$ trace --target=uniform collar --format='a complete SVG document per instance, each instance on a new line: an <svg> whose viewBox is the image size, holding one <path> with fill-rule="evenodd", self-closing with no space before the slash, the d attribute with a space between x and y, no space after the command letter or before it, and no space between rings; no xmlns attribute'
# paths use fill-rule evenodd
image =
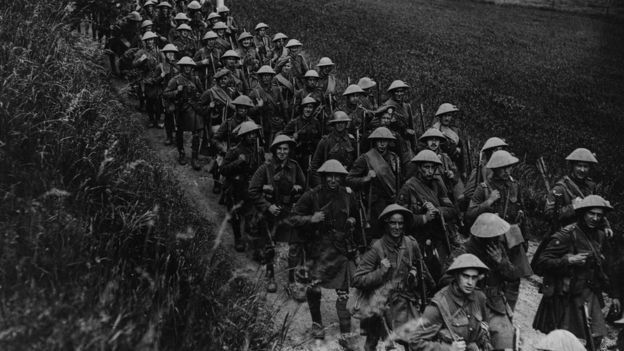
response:
<svg viewBox="0 0 624 351"><path fill-rule="evenodd" d="M475 300L475 296L474 292L468 295L467 295L460 290L456 282L451 283L451 284L449 289L451 293L450 296L454 303L461 307L462 306L466 305L467 302Z"/></svg>

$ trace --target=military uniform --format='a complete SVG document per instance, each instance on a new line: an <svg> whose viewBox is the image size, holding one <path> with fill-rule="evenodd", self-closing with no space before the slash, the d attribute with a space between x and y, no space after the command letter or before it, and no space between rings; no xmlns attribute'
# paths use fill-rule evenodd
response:
<svg viewBox="0 0 624 351"><path fill-rule="evenodd" d="M156 49L148 49L146 48L138 50L135 54L135 58L132 65L140 70L140 78L139 83L141 93L144 95L146 111L149 117L151 123L155 126L158 124L162 110L162 105L160 100L161 90L160 79L161 81L159 65L161 57ZM146 59L142 60L143 55L145 55Z"/></svg>
<svg viewBox="0 0 624 351"><path fill-rule="evenodd" d="M172 42L177 47L179 51L181 56L185 56L194 57L196 52L198 48L198 39L194 33L190 32L187 36L178 35L174 38Z"/></svg>
<svg viewBox="0 0 624 351"><path fill-rule="evenodd" d="M290 121L290 120L294 118L295 110L295 104L294 97L296 89L295 80L289 74L288 78L282 71L274 76L272 82L272 86L278 89L280 94L281 99L283 102L283 109L286 120Z"/></svg>
<svg viewBox="0 0 624 351"><path fill-rule="evenodd" d="M349 169L355 158L355 152L356 150L354 140L346 132L341 135L334 131L331 132L331 133L323 137L318 144L311 161L311 167L314 173L310 182L314 186L320 183L320 178L316 171L326 160L335 159L339 161L345 168Z"/></svg>
<svg viewBox="0 0 624 351"><path fill-rule="evenodd" d="M213 85L213 78L214 76L221 66L220 60L219 59L223 53L219 48L213 47L204 46L196 52L194 58L193 58L197 65L200 79L203 83L204 89L210 89ZM205 64L204 60L208 60Z"/></svg>
<svg viewBox="0 0 624 351"><path fill-rule="evenodd" d="M308 172L311 162L311 158L316 148L317 143L321 138L321 126L319 121L312 116L306 118L301 115L287 123L283 131L286 134L294 138L297 142L295 153L293 157L304 170L308 173L308 177L312 176Z"/></svg>
<svg viewBox="0 0 624 351"><path fill-rule="evenodd" d="M250 111L250 115L264 128L264 134L268 140L273 140L276 135L284 129L286 121L282 109L283 104L279 90L271 85L265 86L260 83L250 91L249 97L256 101L261 100L263 101L263 106L257 106Z"/></svg>
<svg viewBox="0 0 624 351"><path fill-rule="evenodd" d="M277 61L275 68L275 72L280 72L284 64L290 59L292 67L291 69L291 73L295 78L300 86L302 86L302 80L305 73L309 70L309 66L302 54L298 54L294 55L290 52L288 55L283 57Z"/></svg>
<svg viewBox="0 0 624 351"><path fill-rule="evenodd" d="M566 175L559 180L553 187L548 195L544 212L553 221L555 230L567 226L575 221L575 213L572 205L572 201L577 198L584 198L589 195L597 193L597 185L590 177L582 180ZM608 221L605 220L605 225L609 227Z"/></svg>
<svg viewBox="0 0 624 351"><path fill-rule="evenodd" d="M466 173L468 169L467 161L469 156L467 154L466 139L463 133L459 128L452 126L445 126L438 122L433 124L433 127L440 130L446 137L447 143L441 145L445 153L449 155L458 168L461 173Z"/></svg>

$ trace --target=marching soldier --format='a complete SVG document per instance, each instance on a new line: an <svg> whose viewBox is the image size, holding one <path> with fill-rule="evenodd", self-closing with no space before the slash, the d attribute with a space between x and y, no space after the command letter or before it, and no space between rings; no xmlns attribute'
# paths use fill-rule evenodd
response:
<svg viewBox="0 0 624 351"><path fill-rule="evenodd" d="M201 6L198 2L194 0L189 3L187 8L188 10L188 15L190 18L189 26L191 27L194 39L195 37L198 40L203 37L206 32L207 32L208 28L207 24L203 20L203 15L201 11Z"/></svg>
<svg viewBox="0 0 624 351"><path fill-rule="evenodd" d="M164 98L163 93L162 93L171 79L179 73L179 70L177 64L176 55L178 51L174 44L166 44L161 51L162 55L161 60L161 74L162 78L160 82L161 97L163 101L164 113L164 123L166 138L165 145L169 146L174 144L175 120L175 111L176 107L174 103L168 99Z"/></svg>
<svg viewBox="0 0 624 351"><path fill-rule="evenodd" d="M160 73L157 69L160 61L160 55L154 41L158 36L149 30L141 37L144 44L144 48L139 50L135 53L135 58L133 61L133 66L139 69L141 73L141 77L139 81L140 91L140 95L145 98L145 103L146 111L148 115L151 127L156 128L162 128L159 123L162 108L160 98Z"/></svg>
<svg viewBox="0 0 624 351"><path fill-rule="evenodd" d="M368 205L366 218L370 221L371 229L368 235L367 242L370 242L371 236L380 235L383 231L383 224L377 221L379 214L390 204L396 202L398 191L402 183L401 159L395 153L389 150L389 142L396 139L386 127L379 127L368 136L372 146L370 150L358 157L355 161L346 179L347 185L351 187L355 190L366 194Z"/></svg>
<svg viewBox="0 0 624 351"><path fill-rule="evenodd" d="M353 232L356 228L357 222L354 216L357 212L356 200L351 191L342 185L344 178L348 172L338 161L333 159L325 162L317 171L323 180L320 185L304 193L295 206L290 220L292 224L300 230L311 230L307 234L309 239L305 245L306 260L311 261L311 269L312 283L306 293L308 303L313 324L312 333L314 338L323 339L325 335L320 308L321 302L321 287L327 289L335 289L338 296L336 303L340 332L344 334L351 331L351 317L346 307L349 296L349 288L351 284L351 279L355 266L354 262L356 251L353 241Z"/></svg>
<svg viewBox="0 0 624 351"><path fill-rule="evenodd" d="M158 34L159 38L159 47L166 45L168 41L168 36L174 27L172 22L171 15L172 6L168 1L164 1L157 4L156 7L158 10L158 15L153 21L153 27L154 31Z"/></svg>
<svg viewBox="0 0 624 351"><path fill-rule="evenodd" d="M412 319L418 318L427 296L423 296L423 290L426 294L436 285L423 262L422 255L418 243L408 234L413 214L408 209L396 204L390 204L381 213L378 219L384 226L383 236L373 244L371 248L362 256L353 278L353 286L364 291L371 291L378 289L387 300L386 304L368 318L361 319L360 327L366 334L364 351L375 351L380 339L386 337L389 331L394 330Z"/></svg>
<svg viewBox="0 0 624 351"><path fill-rule="evenodd" d="M319 122L315 117L315 107L318 102L311 97L305 97L301 104L301 114L296 118L289 122L284 129L284 133L292 137L297 143L296 151L293 157L302 168L306 170L307 174L306 179L306 191L309 187L309 183L311 176L311 159L318 142L321 138L321 126Z"/></svg>
<svg viewBox="0 0 624 351"><path fill-rule="evenodd" d="M271 144L270 150L273 155L271 160L262 164L253 175L249 187L249 197L254 203L261 217L261 221L258 223L264 244L274 247L275 241L286 242L290 244L288 259L289 275L289 284L293 284L295 280L295 269L302 257L299 246L301 239L291 227L287 219L296 200L302 195L305 178L303 172L297 163L290 158L290 154L294 151L295 141L286 135L278 135ZM267 264L268 292L276 292L277 288L274 278L273 257L265 263Z"/></svg>
<svg viewBox="0 0 624 351"><path fill-rule="evenodd" d="M300 103L305 97L309 96L313 98L322 104L320 105L324 107L323 102L324 101L322 92L319 88L319 77L318 73L314 70L308 70L303 77L304 85L302 89L296 91L295 96L293 100L295 104L295 109L298 109Z"/></svg>
<svg viewBox="0 0 624 351"><path fill-rule="evenodd" d="M525 228L526 224L525 218L523 197L518 182L510 176L511 167L520 161L507 151L501 150L493 153L486 167L492 170L492 178L482 182L473 195L466 216L471 221L475 220L479 215L485 212L497 213L502 219L511 224L510 229L505 235L508 254L513 264L523 269L522 276L529 276L533 273L526 257L527 242L524 236L527 232ZM512 282L508 281L505 285L505 297L513 312L518 297L520 281L519 278Z"/></svg>
<svg viewBox="0 0 624 351"><path fill-rule="evenodd" d="M179 25L176 29L177 33L173 43L180 51L181 55L192 57L194 56L197 49L197 38L195 38L191 28L188 24L184 23Z"/></svg>
<svg viewBox="0 0 624 351"><path fill-rule="evenodd" d="M201 92L201 83L196 76L192 75L196 64L190 57L185 56L176 63L180 68L180 73L170 80L163 94L164 97L174 102L176 107L176 142L179 153L178 163L184 166L187 162L185 156L183 134L184 131L192 131L192 160L191 165L196 171L201 169L198 159L198 155L200 143L201 132L204 127L204 121L201 115L195 111L200 107L197 105Z"/></svg>
<svg viewBox="0 0 624 351"><path fill-rule="evenodd" d="M436 293L420 318L417 322L409 341L409 350L417 351L438 350L492 350L487 322L488 318L488 311L486 305L486 296L477 287L478 283L489 270L487 266L477 257L471 254L464 254L457 257L446 271L446 275L451 276L452 282Z"/></svg>
<svg viewBox="0 0 624 351"><path fill-rule="evenodd" d="M484 144L480 152L478 165L472 170L465 187L464 194L464 198L467 202L473 197L474 192L480 183L490 179L491 175L491 171L485 166L494 152L500 150L507 150L508 144L503 139L496 137L490 137Z"/></svg>
<svg viewBox="0 0 624 351"><path fill-rule="evenodd" d="M332 72L335 65L330 58L326 57L322 57L316 66L318 69L319 77L318 88L322 94L323 100L322 99L323 104L330 108L331 113L333 108L336 104L336 94L337 88L336 77Z"/></svg>
<svg viewBox="0 0 624 351"><path fill-rule="evenodd" d="M292 66L290 62L286 62L277 73L272 81L272 85L278 88L280 93L281 99L284 103L283 110L284 110L285 118L290 121L295 118L294 114L298 111L295 108L296 100L295 102L296 82L294 77L292 74Z"/></svg>
<svg viewBox="0 0 624 351"><path fill-rule="evenodd" d="M239 142L237 133L235 129L243 122L251 120L248 115L249 111L254 107L253 101L246 95L240 95L231 102L235 109L234 115L223 122L220 125L214 136L216 141L221 142L219 147L222 151L226 152L234 145ZM223 103L222 97L220 97L214 102L221 104ZM226 105L226 109L230 106ZM260 132L261 134L261 127Z"/></svg>
<svg viewBox="0 0 624 351"><path fill-rule="evenodd" d="M457 221L458 211L448 196L448 192L442 180L436 176L436 171L442 164L437 154L429 150L421 150L412 160L417 166L417 172L401 188L399 192L399 203L414 212L414 221L416 237L423 249L428 268L436 282L442 276L442 264L457 245L455 225Z"/></svg>
<svg viewBox="0 0 624 351"><path fill-rule="evenodd" d="M357 85L349 85L342 94L345 99L345 104L343 109L352 120L348 127L349 134L355 135L359 133L361 137L369 133L368 132L370 121L366 121L367 111L361 106L361 97L366 93Z"/></svg>
<svg viewBox="0 0 624 351"><path fill-rule="evenodd" d="M290 39L285 46L288 51L288 55L283 57L277 61L276 66L276 71L279 72L284 64L290 60L291 67L291 71L296 80L296 86L301 88L304 74L309 70L309 66L305 59L301 53L303 45L301 42L296 39Z"/></svg>
<svg viewBox="0 0 624 351"><path fill-rule="evenodd" d="M523 274L522 268L514 265L507 253L507 243L504 235L510 230L510 225L496 214L490 213L483 213L476 220L470 230L472 235L462 246L453 252L453 258L465 254L471 254L477 257L490 268L489 274L478 285L485 294L487 299L488 315L484 320L489 324L492 346L496 349L512 349L513 345L515 330L512 322L513 312L507 301L505 294L505 287L507 283L513 283L521 278Z"/></svg>
<svg viewBox="0 0 624 351"><path fill-rule="evenodd" d="M197 64L199 75L205 89L210 89L213 84L213 78L220 67L220 58L223 54L220 49L216 45L216 40L218 37L216 33L212 31L207 31L202 39L203 47L197 51L194 57L194 60Z"/></svg>
<svg viewBox="0 0 624 351"><path fill-rule="evenodd" d="M379 107L379 103L375 97L374 94L373 88L377 87L377 83L368 77L364 77L359 80L357 84L365 93L361 96L361 104L365 109L370 110L374 110Z"/></svg>
<svg viewBox="0 0 624 351"><path fill-rule="evenodd" d="M224 67L230 71L230 86L236 89L239 94L246 94L249 90L249 82L247 78L243 69L239 68L240 57L236 51L232 50L227 50L221 57L221 61Z"/></svg>
<svg viewBox="0 0 624 351"><path fill-rule="evenodd" d="M433 127L440 130L444 134L447 139L447 143L443 145L444 150L451 158L459 168L461 178L466 180L469 165L467 161L470 156L467 154L466 139L462 131L457 126L453 125L454 120L459 111L457 107L449 103L442 103L436 112L434 120Z"/></svg>
<svg viewBox="0 0 624 351"><path fill-rule="evenodd" d="M190 18L188 18L186 14L182 12L178 12L175 16L173 20L174 22L167 36L170 43L175 43L178 38L180 34L177 29L180 25L185 24L189 25L187 24L190 22Z"/></svg>
<svg viewBox="0 0 624 351"><path fill-rule="evenodd" d="M416 142L415 137L417 128L415 124L411 105L408 101L408 91L410 87L404 82L400 80L394 80L386 91L391 97L383 104L392 107L394 111L393 116L393 122L397 127L398 130L405 131L409 136L407 139L411 145L411 149L416 149ZM425 132L421 131L418 134Z"/></svg>
<svg viewBox="0 0 624 351"><path fill-rule="evenodd" d="M400 121L395 114L395 108L390 105L384 105L374 112L374 116L370 123L371 128L386 127L392 132L396 139L390 143L390 149L400 156L403 164L408 172L412 167L409 163L414 155L408 140L411 135L407 134L409 130L404 129L404 125Z"/></svg>
<svg viewBox="0 0 624 351"><path fill-rule="evenodd" d="M449 194L453 202L457 204L463 200L464 187L457 166L446 153L442 151L442 145L446 142L446 138L438 129L430 128L419 138L419 141L423 143L426 148L436 153L439 157L443 165L439 169L439 174L443 180L448 190L452 190Z"/></svg>
<svg viewBox="0 0 624 351"><path fill-rule="evenodd" d="M610 285L604 270L604 251L609 244L603 228L605 214L612 209L608 201L597 195L589 195L573 205L577 220L554 234L539 258L538 264L545 272L542 291L543 295L533 323L534 328L545 333L555 329L566 329L581 339L585 340L587 345L593 344L593 348L588 346L588 349L599 350L602 339L607 333L605 319L601 310L604 306L602 294ZM621 309L620 295L615 295L612 303L617 309Z"/></svg>
<svg viewBox="0 0 624 351"><path fill-rule="evenodd" d="M230 221L234 237L236 251L242 252L246 249L242 236L243 231L253 237L259 237L257 222L254 218L253 204L250 200L248 191L249 187L249 182L256 169L264 162L262 158L263 152L258 150L258 142L260 127L254 121L244 121L237 129L237 137L238 143L232 149L227 151L221 168L221 172L225 178L224 193L225 203L228 209L232 214ZM261 263L271 262L275 251L270 247L255 246L254 257ZM267 278L272 280L272 276L267 273Z"/></svg>
<svg viewBox="0 0 624 351"><path fill-rule="evenodd" d="M155 2L151 0L147 0L143 5L141 14L144 19L152 20L155 18L156 14L154 9L155 3Z"/></svg>
<svg viewBox="0 0 624 351"><path fill-rule="evenodd" d="M214 30L214 26L216 23L221 21L221 17L215 12L211 12L207 17L208 25L209 28L211 28L211 30Z"/></svg>
<svg viewBox="0 0 624 351"><path fill-rule="evenodd" d="M281 109L283 105L278 87L273 87L272 82L275 72L270 66L266 65L260 68L256 73L259 81L257 85L252 89L249 96L257 102L257 107L251 111L251 115L263 127L264 133L271 141L277 134L281 132L285 126L285 120L284 115Z"/></svg>
<svg viewBox="0 0 624 351"><path fill-rule="evenodd" d="M253 36L251 33L244 31L238 38L238 48L236 51L240 58L242 66L244 72L248 82L251 80L251 73L259 69L260 65L260 58L258 54L257 50L253 45Z"/></svg>
<svg viewBox="0 0 624 351"><path fill-rule="evenodd" d="M270 45L271 41L267 33L269 27L267 24L260 22L254 27L255 34L253 38L253 45L256 49L260 58L260 64L264 65L268 65L271 58L272 53Z"/></svg>
<svg viewBox="0 0 624 351"><path fill-rule="evenodd" d="M148 19L149 20L143 20L140 27L140 31L141 35L142 35L149 31L152 32L153 23L152 21Z"/></svg>
<svg viewBox="0 0 624 351"><path fill-rule="evenodd" d="M220 50L224 52L233 49L233 43L230 38L226 36L227 25L224 23L219 21L213 25L212 30L218 35L217 42L217 46Z"/></svg>
<svg viewBox="0 0 624 351"><path fill-rule="evenodd" d="M347 132L347 125L352 120L342 111L335 111L333 119L328 122L333 127L331 132L323 137L318 144L311 161L312 174L311 185L314 186L319 185L321 180L316 171L324 162L330 159L336 159L348 169L352 164L355 158L355 144L353 139ZM320 128L323 128L322 123Z"/></svg>
<svg viewBox="0 0 624 351"><path fill-rule="evenodd" d="M282 58L287 56L289 51L285 48L286 43L286 39L287 41L289 37L282 33L278 33L274 35L272 40L273 46L271 50L270 59L270 65L276 69L276 72L280 73L281 69L279 71L277 67L277 62L279 62Z"/></svg>
<svg viewBox="0 0 624 351"><path fill-rule="evenodd" d="M237 24L234 18L230 15L230 11L228 7L223 5L217 8L217 12L221 18L221 20L227 27L226 31L226 35L230 40L230 42L236 39L239 29Z"/></svg>

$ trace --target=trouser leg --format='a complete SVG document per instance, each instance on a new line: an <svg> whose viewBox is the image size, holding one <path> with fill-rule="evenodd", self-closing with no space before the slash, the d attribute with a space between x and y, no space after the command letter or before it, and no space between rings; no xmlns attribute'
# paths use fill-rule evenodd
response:
<svg viewBox="0 0 624 351"><path fill-rule="evenodd" d="M339 328L341 333L351 333L351 316L347 308L347 304L349 296L349 292L348 289L337 289L336 291L338 296L336 302L336 309L339 321Z"/></svg>

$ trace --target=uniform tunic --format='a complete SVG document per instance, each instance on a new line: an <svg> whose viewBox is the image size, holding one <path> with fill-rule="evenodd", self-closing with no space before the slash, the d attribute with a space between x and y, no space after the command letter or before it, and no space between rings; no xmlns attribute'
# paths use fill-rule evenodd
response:
<svg viewBox="0 0 624 351"><path fill-rule="evenodd" d="M336 159L348 170L351 166L355 158L355 152L356 150L354 140L346 133L339 135L337 132L333 131L331 133L323 137L318 144L311 161L311 167L313 171L313 176L311 182L314 185L320 184L321 178L315 171L326 161L330 159Z"/></svg>
<svg viewBox="0 0 624 351"><path fill-rule="evenodd" d="M181 114L181 119L182 125L179 127L186 131L196 131L204 128L204 121L202 116L195 111L199 109L197 102L199 99L201 92L201 84L196 76L188 77L181 73L170 80L163 94L164 97L175 103L177 112ZM178 91L179 86L185 87L182 91Z"/></svg>
<svg viewBox="0 0 624 351"><path fill-rule="evenodd" d="M300 116L288 122L283 131L287 135L288 135L294 139L297 143L294 152L294 158L302 168L310 177L308 170L312 156L316 148L318 142L321 138L321 126L319 121L311 116L307 118Z"/></svg>
<svg viewBox="0 0 624 351"><path fill-rule="evenodd" d="M205 46L197 51L193 59L196 63L200 78L204 85L204 89L211 89L213 81L213 77L220 67L221 67L220 58L223 53L221 50L215 47L211 48ZM203 61L205 60L209 60L205 63Z"/></svg>
<svg viewBox="0 0 624 351"><path fill-rule="evenodd" d="M269 140L273 140L276 134L282 131L285 125L284 115L282 109L283 104L281 100L281 96L278 88L270 86L266 86L259 84L251 90L249 94L250 98L256 101L263 100L263 106L257 106L251 109L250 114L263 128L265 137Z"/></svg>

